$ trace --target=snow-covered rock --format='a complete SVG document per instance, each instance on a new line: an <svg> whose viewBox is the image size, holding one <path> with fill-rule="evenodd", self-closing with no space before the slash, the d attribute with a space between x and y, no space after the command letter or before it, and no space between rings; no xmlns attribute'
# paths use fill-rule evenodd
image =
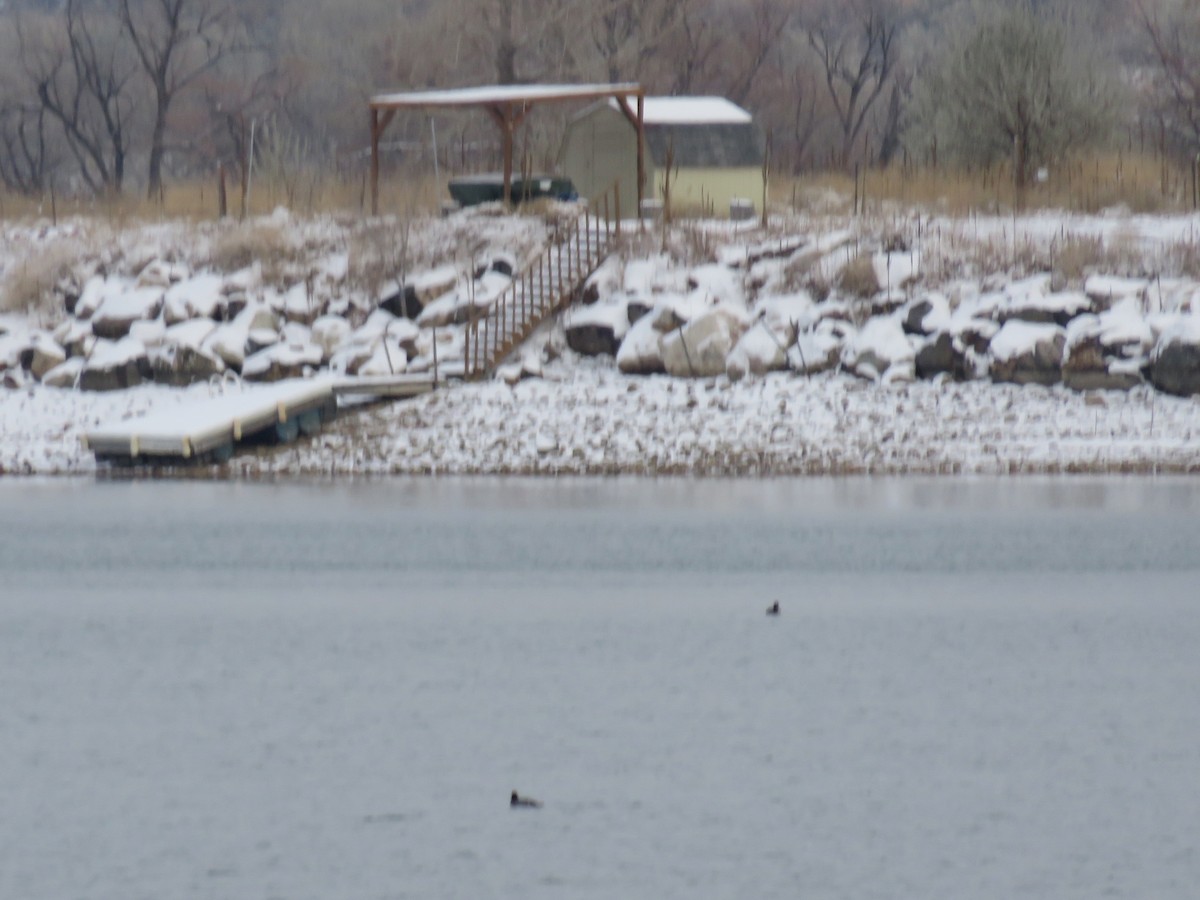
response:
<svg viewBox="0 0 1200 900"><path fill-rule="evenodd" d="M242 378L253 381L272 382L305 375L307 370L315 368L320 365L322 358L322 349L314 344L293 344L281 342L261 350L245 358L241 368Z"/></svg>
<svg viewBox="0 0 1200 900"><path fill-rule="evenodd" d="M1145 279L1095 274L1086 278L1083 288L1084 292L1097 310L1105 310L1124 300L1133 299L1141 303L1145 303L1149 282Z"/></svg>
<svg viewBox="0 0 1200 900"><path fill-rule="evenodd" d="M1079 390L1126 390L1143 382L1142 369L1146 367L1155 340L1150 327L1140 313L1140 300L1130 296L1098 315L1083 315L1071 321L1066 330L1066 348L1063 366L1063 381L1066 386Z"/></svg>
<svg viewBox="0 0 1200 900"><path fill-rule="evenodd" d="M89 353L96 338L92 331L90 320L66 319L53 332L54 339L66 350L68 357L85 356Z"/></svg>
<svg viewBox="0 0 1200 900"><path fill-rule="evenodd" d="M500 298L512 283L512 279L500 273L489 270L472 282L464 284L428 303L417 318L417 322L424 327L443 327L452 324L463 324L473 316L480 316L486 313L487 309Z"/></svg>
<svg viewBox="0 0 1200 900"><path fill-rule="evenodd" d="M218 326L205 340L202 348L220 357L227 366L240 370L246 356L251 331L277 332L278 322L275 313L268 307L262 304L251 304L241 311L232 321Z"/></svg>
<svg viewBox="0 0 1200 900"><path fill-rule="evenodd" d="M146 347L139 341L129 336L118 340L98 339L83 366L79 380L79 389L87 391L111 391L132 387L142 383L149 371Z"/></svg>
<svg viewBox="0 0 1200 900"><path fill-rule="evenodd" d="M973 376L974 370L968 358L968 351L961 342L948 332L942 331L927 340L918 348L914 361L915 374L921 379L932 379L944 374L955 380L967 380Z"/></svg>
<svg viewBox="0 0 1200 900"><path fill-rule="evenodd" d="M173 315L178 319L215 319L223 313L225 297L224 291L225 279L213 272L206 272L169 286L163 300L163 316Z"/></svg>
<svg viewBox="0 0 1200 900"><path fill-rule="evenodd" d="M1092 311L1092 302L1086 293L1070 291L1057 292L1051 291L1052 275L1045 274L1014 282L1005 288L1003 302L998 305L995 311L995 318L1002 324L1014 320L1038 324L1053 324L1064 326L1074 317Z"/></svg>
<svg viewBox="0 0 1200 900"><path fill-rule="evenodd" d="M894 367L907 373L912 371L916 352L904 331L899 314L871 319L853 336L848 340L842 350L842 363L848 370L861 377L873 380L883 380L888 372Z"/></svg>
<svg viewBox="0 0 1200 900"><path fill-rule="evenodd" d="M161 287L152 286L123 290L114 290L106 295L101 303L91 317L92 330L99 337L115 341L127 335L133 323L140 320L156 319L162 310L164 291Z"/></svg>
<svg viewBox="0 0 1200 900"><path fill-rule="evenodd" d="M67 352L52 337L42 332L37 332L32 335L30 343L31 354L28 368L31 375L40 381L49 371L65 362L67 358Z"/></svg>
<svg viewBox="0 0 1200 900"><path fill-rule="evenodd" d="M157 383L178 386L184 386L197 382L205 381L225 371L225 365L219 357L192 344L168 342L148 352L148 359L151 380Z"/></svg>
<svg viewBox="0 0 1200 900"><path fill-rule="evenodd" d="M603 355L615 355L629 327L629 317L623 295L618 294L588 306L572 307L564 317L563 326L568 346L577 353L590 356Z"/></svg>
<svg viewBox="0 0 1200 900"><path fill-rule="evenodd" d="M1151 363L1151 381L1160 390L1177 395L1188 396L1200 393L1200 315L1180 316L1173 326L1164 331L1153 351Z"/></svg>
<svg viewBox="0 0 1200 900"><path fill-rule="evenodd" d="M330 315L320 317L312 323L312 339L322 350L324 362L328 362L338 348L348 340L352 332L350 324L343 317Z"/></svg>
<svg viewBox="0 0 1200 900"><path fill-rule="evenodd" d="M629 374L651 374L665 372L661 345L663 332L656 328L652 315L646 315L635 322L629 329L621 343L616 355L617 366L623 372Z"/></svg>
<svg viewBox="0 0 1200 900"><path fill-rule="evenodd" d="M726 374L733 380L738 380L748 375L762 375L772 371L781 371L788 367L787 349L791 341L789 334L776 333L762 318L742 334L726 361Z"/></svg>
<svg viewBox="0 0 1200 900"><path fill-rule="evenodd" d="M70 389L75 387L81 375L85 362L83 357L72 357L47 372L42 378L42 384L47 387Z"/></svg>
<svg viewBox="0 0 1200 900"><path fill-rule="evenodd" d="M990 373L994 381L1021 384L1051 385L1061 381L1063 353L1066 341L1065 330L1057 325L1032 323L1017 319L1011 319L1003 325L990 342Z"/></svg>
<svg viewBox="0 0 1200 900"><path fill-rule="evenodd" d="M362 376L383 376L402 373L406 371L408 366L408 353L392 338L381 338L375 345L370 355L359 364L355 374Z"/></svg>
<svg viewBox="0 0 1200 900"><path fill-rule="evenodd" d="M831 370L840 364L842 348L849 325L839 320L828 319L822 321L809 331L799 333L794 343L788 350L788 362L791 369L800 374L811 375Z"/></svg>
<svg viewBox="0 0 1200 900"><path fill-rule="evenodd" d="M927 336L934 335L949 328L951 316L948 300L942 293L931 293L911 302L904 311L903 328L908 334Z"/></svg>
<svg viewBox="0 0 1200 900"><path fill-rule="evenodd" d="M744 327L742 321L729 310L723 307L719 307L694 318L681 328L667 334L662 338L662 353L664 366L668 374L678 377L709 377L725 374L727 357Z"/></svg>

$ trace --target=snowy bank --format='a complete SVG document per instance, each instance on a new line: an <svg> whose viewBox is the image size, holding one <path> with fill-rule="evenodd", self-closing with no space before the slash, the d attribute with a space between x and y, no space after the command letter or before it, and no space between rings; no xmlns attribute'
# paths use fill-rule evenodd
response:
<svg viewBox="0 0 1200 900"><path fill-rule="evenodd" d="M346 413L325 435L291 448L238 458L222 474L253 476L292 474L487 473L807 474L853 472L1191 471L1200 465L1200 274L1187 269L1197 217L1035 216L958 221L912 214L881 220L782 216L766 230L687 222L668 233L627 227L626 240L579 291L576 304L514 353L489 384L451 384L428 398ZM0 237L0 271L10 308L21 287L27 305L0 318L0 472L42 474L94 471L79 438L91 425L205 397L218 384L265 382L323 372L377 375L461 364L467 320L492 304L519 270L549 244L573 208L557 205L538 215L465 214L413 223L293 219L285 211L246 226L166 224L107 232L93 222L55 228L10 226ZM1069 234L1097 242L1097 258L1079 272L1055 268L1055 244ZM76 263L33 290L38 253L58 259L74 247ZM1105 240L1120 246L1124 262L1103 255Z"/></svg>

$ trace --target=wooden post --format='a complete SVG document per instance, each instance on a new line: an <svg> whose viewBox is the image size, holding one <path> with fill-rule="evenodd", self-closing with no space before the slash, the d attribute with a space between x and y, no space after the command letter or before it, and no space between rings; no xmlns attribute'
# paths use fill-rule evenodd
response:
<svg viewBox="0 0 1200 900"><path fill-rule="evenodd" d="M636 213L640 218L644 198L645 182L645 156L644 101L644 93L639 90L637 97L637 177L638 181L637 188L637 204ZM618 235L619 231L619 204L618 206Z"/></svg>
<svg viewBox="0 0 1200 900"><path fill-rule="evenodd" d="M373 216L378 215L379 185L379 141L380 137L379 114L377 109L371 108L370 114L371 159L370 172L371 212Z"/></svg>
<svg viewBox="0 0 1200 900"><path fill-rule="evenodd" d="M225 169L223 163L219 163L218 168L218 212L219 218L225 218L227 215L227 200L226 177Z"/></svg>
<svg viewBox="0 0 1200 900"><path fill-rule="evenodd" d="M503 159L503 200L506 207L510 206L512 200L513 146L514 134L512 113L510 108L504 116L502 125Z"/></svg>

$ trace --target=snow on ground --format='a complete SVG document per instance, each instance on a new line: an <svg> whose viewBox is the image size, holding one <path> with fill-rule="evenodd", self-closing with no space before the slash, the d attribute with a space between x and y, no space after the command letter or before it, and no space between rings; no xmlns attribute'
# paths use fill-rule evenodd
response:
<svg viewBox="0 0 1200 900"><path fill-rule="evenodd" d="M870 223L798 218L774 235L711 222L689 233L698 255L686 265L647 247L605 268L601 303L567 316L629 332L622 354L647 337L649 316L629 327L620 319L627 296L637 295L688 320L718 303L738 314L738 330L747 329L741 379L622 375L611 357L587 359L563 349L560 324L548 359L526 369L546 376L508 384L453 385L413 401L351 409L320 436L280 450L239 455L221 474L247 476L431 473L742 474L1200 471L1200 401L1156 392L1146 383L1127 391L1079 391L978 381L912 380L912 354L922 340L906 336L897 313L851 327L836 311L853 309L843 296L818 305L805 288L787 282L785 267L804 268L827 281L860 253L871 253L883 296L911 290L900 301L927 300L922 326L992 342L991 355L998 360L1029 352L1036 337L1059 326L1004 319L1022 309L1051 317L1079 315L1091 297L1103 296L1111 310L1077 317L1068 336L1124 346L1136 366L1161 333L1200 344L1199 285L1175 270L1197 241L1197 216L1084 216L1041 213L1024 217L906 218ZM77 474L97 470L81 439L95 425L193 402L215 390L202 383L186 389L149 385L97 394L52 387L31 380L0 391L0 474ZM149 259L192 273L188 295L166 291L167 307L207 310L217 302L217 282L204 271L204 261L221 255L227 228L170 223L114 232L94 223L69 223L56 229L9 226L0 236L0 272L11 277L46 247L104 246L96 266L137 269L131 261ZM281 211L255 227L278 229L272 240L294 248L296 270L321 271L283 296L307 314L311 289L360 305L347 272L362 272L364 258L382 258L400 225L383 223L372 232L331 220L298 221ZM425 272L438 285L479 258L507 253L525 259L543 241L548 222L491 215L472 220L432 220L413 232L414 288ZM1127 258L1120 271L1089 272L1066 291L1026 256L1051 257L1068 243L1092 239ZM750 356L803 354L801 369L839 347L838 328L846 332L844 356L866 359L857 377L841 372L752 374ZM41 313L0 315L0 363L26 345L21 335L56 325ZM134 302L107 296L114 283L91 279L78 302L89 309ZM916 248L882 255L871 250L881 231L903 232ZM182 344L212 342L194 323L180 323ZM288 326L288 322L264 354L289 352ZM262 270L257 262L242 270L251 294ZM156 302L163 289L146 289L137 302ZM204 320L206 331L236 329ZM342 320L338 340L347 341L349 325ZM320 263L305 269L304 252Z"/></svg>

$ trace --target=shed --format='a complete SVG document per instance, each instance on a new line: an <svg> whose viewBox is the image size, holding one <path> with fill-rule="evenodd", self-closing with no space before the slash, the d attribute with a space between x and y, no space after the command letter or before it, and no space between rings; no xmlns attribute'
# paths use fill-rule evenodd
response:
<svg viewBox="0 0 1200 900"><path fill-rule="evenodd" d="M674 211L721 213L731 210L731 200L748 200L760 211L765 201L762 172L763 138L750 113L723 97L645 97L644 106L646 165L645 198L662 199L664 173L669 152L673 154L674 165L671 181L671 201ZM558 159L559 170L570 178L582 196L593 196L619 180L621 209L632 213L637 207L637 133L612 99L592 104L569 121Z"/></svg>

